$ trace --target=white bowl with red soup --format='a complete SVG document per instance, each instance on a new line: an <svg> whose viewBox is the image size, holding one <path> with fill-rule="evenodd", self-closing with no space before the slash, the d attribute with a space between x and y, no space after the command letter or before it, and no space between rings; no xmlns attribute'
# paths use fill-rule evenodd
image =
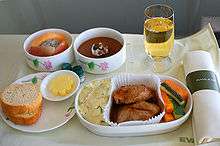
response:
<svg viewBox="0 0 220 146"><path fill-rule="evenodd" d="M75 40L74 45L74 50L76 62L83 67L86 72L94 74L103 74L108 73L114 71L122 66L126 59L126 53L125 42L123 37L121 33L113 29L107 28L94 28L85 31L80 34L79 35Z"/></svg>
<svg viewBox="0 0 220 146"><path fill-rule="evenodd" d="M30 35L24 42L23 46L26 58L27 64L33 69L39 71L52 71L59 70L61 67L62 63L72 63L74 59L73 51L72 46L73 43L72 38L70 33L64 30L60 29L45 29L36 32Z"/></svg>

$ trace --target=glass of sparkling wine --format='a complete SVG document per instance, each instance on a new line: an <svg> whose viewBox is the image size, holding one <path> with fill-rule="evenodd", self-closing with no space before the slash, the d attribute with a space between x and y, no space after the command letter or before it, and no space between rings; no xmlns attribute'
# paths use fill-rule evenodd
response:
<svg viewBox="0 0 220 146"><path fill-rule="evenodd" d="M164 72L168 70L172 65L172 61L170 57L170 55L174 45L174 12L172 8L166 5L158 4L154 5L152 5L146 8L144 12L145 16L144 29L144 38L145 52L147 53L148 57L148 63L151 63L155 72Z"/></svg>

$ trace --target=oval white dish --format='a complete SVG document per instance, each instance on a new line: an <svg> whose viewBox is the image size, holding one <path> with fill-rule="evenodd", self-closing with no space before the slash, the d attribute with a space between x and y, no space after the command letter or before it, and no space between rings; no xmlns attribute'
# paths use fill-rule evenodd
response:
<svg viewBox="0 0 220 146"><path fill-rule="evenodd" d="M69 99L64 101L58 102L53 102L43 99L43 108L41 116L37 122L35 124L28 126L17 125L7 119L7 118L2 111L1 107L0 109L0 115L6 124L15 129L25 132L36 133L48 131L55 129L63 125L69 121L75 114L75 110L73 108L73 98L69 98ZM39 79L41 80L51 73L44 72L42 73L31 74L23 77L15 81L14 83L20 83L29 82L36 83Z"/></svg>
<svg viewBox="0 0 220 146"><path fill-rule="evenodd" d="M190 96L189 96L186 107L186 114L182 117L176 120L170 122L153 124L145 125L125 126L113 126L115 127L109 126L105 126L93 124L84 119L80 113L78 107L77 102L78 104L78 96L82 88L79 90L78 94L75 99L75 109L78 117L82 125L84 126L90 131L98 135L104 136L115 137L137 136L160 134L170 132L174 130L175 130L187 120L191 112L192 108L193 102L190 92L186 86L181 82L174 78L167 76L160 75L159 78L160 76L161 81L168 79L172 79L173 80L180 85L187 89L188 92Z"/></svg>

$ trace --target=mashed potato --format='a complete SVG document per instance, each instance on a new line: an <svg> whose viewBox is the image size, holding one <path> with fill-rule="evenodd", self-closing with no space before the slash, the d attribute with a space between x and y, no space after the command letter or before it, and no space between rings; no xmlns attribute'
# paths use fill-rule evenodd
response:
<svg viewBox="0 0 220 146"><path fill-rule="evenodd" d="M94 124L98 124L101 125L105 123L104 121L103 114L104 108L107 103L110 96L111 82L111 80L109 79L105 79L103 80L97 80L93 81L90 83L85 85L81 91L80 93L78 102L79 110L83 117L88 121Z"/></svg>

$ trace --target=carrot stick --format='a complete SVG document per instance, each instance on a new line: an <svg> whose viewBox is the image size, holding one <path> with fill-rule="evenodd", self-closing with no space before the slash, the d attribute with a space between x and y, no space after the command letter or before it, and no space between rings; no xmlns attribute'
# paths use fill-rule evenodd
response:
<svg viewBox="0 0 220 146"><path fill-rule="evenodd" d="M174 116L172 114L166 113L165 114L163 118L165 122L167 122L175 120Z"/></svg>
<svg viewBox="0 0 220 146"><path fill-rule="evenodd" d="M161 90L161 92L162 98L164 102L165 108L166 113L167 113L171 114L174 110L174 109L173 105L168 96L167 93Z"/></svg>
<svg viewBox="0 0 220 146"><path fill-rule="evenodd" d="M164 82L169 86L176 92L181 96L182 96L184 101L187 101L188 97L188 91L184 88L179 85L172 80L165 80Z"/></svg>

